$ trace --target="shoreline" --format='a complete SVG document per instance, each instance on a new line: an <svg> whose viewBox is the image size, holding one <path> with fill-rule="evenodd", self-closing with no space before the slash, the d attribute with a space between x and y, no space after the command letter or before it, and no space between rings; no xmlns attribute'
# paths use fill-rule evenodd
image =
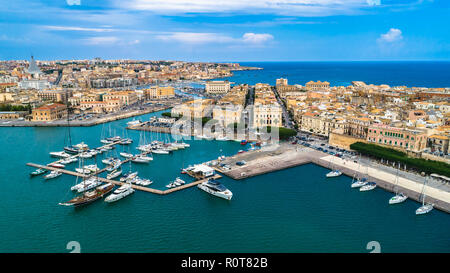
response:
<svg viewBox="0 0 450 273"><path fill-rule="evenodd" d="M138 116L156 112L165 110L171 108L170 106L151 108L143 110L135 110L130 112L117 114L116 115L100 118L94 120L82 121L71 121L70 124L71 127L89 127L109 122ZM49 123L47 122L20 121L18 121L6 124L0 123L0 127L67 127L67 120L59 120L58 121Z"/></svg>
<svg viewBox="0 0 450 273"><path fill-rule="evenodd" d="M357 164L349 160L339 158L304 147L298 148L279 146L276 150L264 149L257 151L246 152L242 154L238 154L228 157L220 162L230 165L232 170L226 170L217 166L213 166L216 171L235 180L240 180L273 172L312 163L325 168L330 169L330 164L335 168L351 178L356 174L367 177L371 181L376 182L378 187L390 192L395 192L396 188L408 196L407 198L421 203L422 192L423 184L406 178L399 175L399 181L397 185L394 184L395 179L395 175L389 173L369 165L369 170L367 175L357 170ZM426 203L433 203L435 208L450 214L450 192L427 185L425 187ZM244 160L248 163L238 168L234 163ZM360 190L358 189L351 189L349 184L349 190Z"/></svg>

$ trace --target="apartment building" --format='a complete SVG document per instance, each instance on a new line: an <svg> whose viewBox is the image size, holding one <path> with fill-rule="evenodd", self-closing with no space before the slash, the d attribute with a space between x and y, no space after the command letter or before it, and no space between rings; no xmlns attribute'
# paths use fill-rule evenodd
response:
<svg viewBox="0 0 450 273"><path fill-rule="evenodd" d="M155 86L153 86L149 88L144 90L145 98L148 99L163 99L172 98L176 95L175 94L174 88L169 86L165 87Z"/></svg>
<svg viewBox="0 0 450 273"><path fill-rule="evenodd" d="M206 93L211 94L225 94L229 92L230 90L230 82L228 81L208 81L207 83L206 81L206 85L205 89Z"/></svg>
<svg viewBox="0 0 450 273"><path fill-rule="evenodd" d="M314 81L310 81L305 85L307 90L319 91L320 90L326 90L330 87L330 83L326 81L324 82L319 81L315 82Z"/></svg>
<svg viewBox="0 0 450 273"><path fill-rule="evenodd" d="M171 113L173 115L185 116L189 116L192 118L201 118L210 116L212 111L212 105L214 101L215 100L209 99L197 99L199 100L195 100L184 103L180 105L178 105L172 108Z"/></svg>
<svg viewBox="0 0 450 273"><path fill-rule="evenodd" d="M62 104L55 103L51 103L32 110L32 121L51 121L63 118L67 115L67 109L66 105Z"/></svg>
<svg viewBox="0 0 450 273"><path fill-rule="evenodd" d="M374 124L369 127L368 132L367 141L372 142L377 144L381 144L412 151L417 152L421 151L426 148L427 144L427 136L425 132L418 130L414 130L403 128L392 127L388 125L380 124Z"/></svg>
<svg viewBox="0 0 450 273"><path fill-rule="evenodd" d="M132 105L138 102L138 98L136 93L133 91L114 91L107 94L103 95L103 101L108 101L118 99L122 102L123 105Z"/></svg>
<svg viewBox="0 0 450 273"><path fill-rule="evenodd" d="M42 90L37 92L37 96L44 101L49 101L67 103L68 98L72 96L72 91L70 90L53 90L49 89L51 90Z"/></svg>

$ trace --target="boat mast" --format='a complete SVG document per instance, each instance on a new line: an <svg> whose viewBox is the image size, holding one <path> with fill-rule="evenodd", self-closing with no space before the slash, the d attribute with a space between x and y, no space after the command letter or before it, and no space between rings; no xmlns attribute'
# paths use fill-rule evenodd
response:
<svg viewBox="0 0 450 273"><path fill-rule="evenodd" d="M71 138L70 121L70 112L71 108L69 106L68 96L68 92L66 89L66 97L67 103L66 101L67 113L67 119L68 129L68 133L69 147L73 146L72 145Z"/></svg>

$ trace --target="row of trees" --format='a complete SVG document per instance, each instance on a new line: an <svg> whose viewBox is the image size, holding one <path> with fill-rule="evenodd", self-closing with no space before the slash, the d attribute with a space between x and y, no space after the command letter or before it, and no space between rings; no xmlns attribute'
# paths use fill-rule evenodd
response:
<svg viewBox="0 0 450 273"><path fill-rule="evenodd" d="M445 176L450 177L450 165L444 162L429 160L418 158L409 157L406 153L393 149L380 146L375 144L370 144L361 142L357 142L350 145L350 148L361 153L362 154L381 159L403 163L410 168L430 174L433 173L440 174Z"/></svg>
<svg viewBox="0 0 450 273"><path fill-rule="evenodd" d="M5 104L1 104L0 107L0 111L26 111L29 113L31 113L32 109L31 105L17 105Z"/></svg>

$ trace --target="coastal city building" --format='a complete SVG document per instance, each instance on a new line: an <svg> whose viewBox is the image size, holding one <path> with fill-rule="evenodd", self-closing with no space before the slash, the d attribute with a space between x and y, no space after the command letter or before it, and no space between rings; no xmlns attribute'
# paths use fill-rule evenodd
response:
<svg viewBox="0 0 450 273"><path fill-rule="evenodd" d="M175 92L173 87L169 86L163 86L165 87L157 86L153 86L149 88L144 90L146 99L164 99L171 98L175 97Z"/></svg>
<svg viewBox="0 0 450 273"><path fill-rule="evenodd" d="M206 93L211 94L225 94L229 92L230 90L230 82L228 81L208 81L207 83L206 81L205 89Z"/></svg>
<svg viewBox="0 0 450 273"><path fill-rule="evenodd" d="M63 118L67 115L67 109L66 105L62 104L55 103L51 103L51 104L44 105L40 107L36 108L32 110L32 121L52 121Z"/></svg>

